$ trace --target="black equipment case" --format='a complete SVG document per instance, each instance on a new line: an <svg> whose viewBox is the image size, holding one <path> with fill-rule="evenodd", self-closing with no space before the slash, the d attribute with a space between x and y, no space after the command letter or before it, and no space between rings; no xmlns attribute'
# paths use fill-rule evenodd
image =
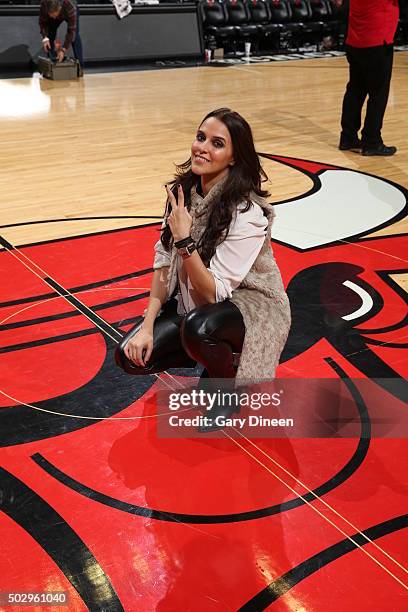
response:
<svg viewBox="0 0 408 612"><path fill-rule="evenodd" d="M76 79L79 74L79 62L74 59L66 59L61 62L55 62L48 58L40 56L38 60L38 68L40 73L46 78L53 80L65 80Z"/></svg>

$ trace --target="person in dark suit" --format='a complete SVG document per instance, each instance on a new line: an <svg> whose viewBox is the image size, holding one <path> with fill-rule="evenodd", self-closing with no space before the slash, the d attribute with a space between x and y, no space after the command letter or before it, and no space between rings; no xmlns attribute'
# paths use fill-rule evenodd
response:
<svg viewBox="0 0 408 612"><path fill-rule="evenodd" d="M398 24L399 12L398 0L349 0L349 10L348 31L346 41L346 54L349 65L349 79L343 101L341 121L341 133L339 150L361 150L362 154L368 156L391 156L397 152L396 146L386 146L380 136L389 93L393 61L393 43ZM361 125L362 107L368 95L366 114L360 140L358 135ZM344 0L335 0L340 7Z"/></svg>

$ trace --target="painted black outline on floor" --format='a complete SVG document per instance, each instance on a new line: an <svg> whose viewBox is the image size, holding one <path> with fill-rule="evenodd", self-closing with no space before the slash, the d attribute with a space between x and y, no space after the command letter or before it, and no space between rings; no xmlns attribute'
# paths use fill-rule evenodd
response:
<svg viewBox="0 0 408 612"><path fill-rule="evenodd" d="M314 573L320 570L327 565L358 548L366 545L373 541L402 529L408 527L408 514L404 514L377 524L368 528L361 532L357 532L350 536L354 542L348 538L342 540L307 559L296 566L272 582L240 608L238 612L261 612L267 608L299 583Z"/></svg>
<svg viewBox="0 0 408 612"><path fill-rule="evenodd" d="M134 226L129 226L125 227L86 233L78 235L61 237L62 238L55 238L19 245L12 247L20 249L61 242L69 240L78 240L95 236L98 236L136 229L155 226L157 224L159 232L160 228L160 221L157 222L147 223ZM7 252L7 249L0 249L0 253ZM71 219L64 219L60 222L67 222ZM27 224L35 223L37 222L27 222ZM110 218L114 219L118 217L113 216ZM154 215L148 218L155 218ZM134 219L139 217L130 217ZM85 218L82 220L86 220L89 218ZM162 219L162 216L157 218Z"/></svg>
<svg viewBox="0 0 408 612"><path fill-rule="evenodd" d="M321 187L321 182L319 177L325 172L329 170L345 170L380 180L387 183L401 192L405 198L405 205L403 209L392 218L380 224L365 231L337 240L316 246L304 248L297 247L289 243L273 238L273 242L283 245L301 253L316 250L346 243L353 243L366 235L390 226L396 223L407 216L408 212L408 189L401 185L383 177L365 172L324 162L318 162L299 158L263 153L259 153L259 156L292 168L306 175L313 183L312 188L300 195L284 200L272 203L274 207L283 204L304 199L317 192ZM288 160L332 166L329 168L325 168L315 172L299 167L288 161L284 161L285 157ZM389 239L398 235L392 235L394 236L372 237L378 239L388 237ZM282 159L275 159L278 157Z"/></svg>
<svg viewBox="0 0 408 612"><path fill-rule="evenodd" d="M391 348L407 348L407 345L402 343L401 344L379 340L367 337L367 334L380 334L397 330L406 326L408 322L408 313L403 319L394 324L379 328L360 328L357 326L356 328L364 339L367 344L390 347ZM408 268L401 268L403 269L391 270L384 270L376 271L376 273L385 284L407 304L408 302L407 294L403 287L394 280L391 275L405 274L408 272ZM382 300L384 306L384 300L381 295ZM379 293L378 289L375 290Z"/></svg>
<svg viewBox="0 0 408 612"><path fill-rule="evenodd" d="M74 389L70 389L66 392L57 392L56 396L37 401L33 407L22 404L17 401L14 405L3 407L0 411L0 447L10 447L40 440L44 440L75 431L81 430L120 413L142 397L158 379L151 375L131 377L115 364L114 355L118 343L100 333L100 329L94 328L76 336L92 333L97 334L104 344L100 351L105 354L100 369L84 384L77 384ZM87 416L83 414L85 410L93 419L75 418ZM101 388L103 390L106 401L101 401ZM81 358L86 360L86 352L81 352ZM57 363L61 370L62 364Z"/></svg>
<svg viewBox="0 0 408 612"><path fill-rule="evenodd" d="M89 220L100 220L123 219L153 219L157 218L161 220L162 216L154 215L116 215L114 216L102 216L80 217L66 218L54 219L38 220L34 221L13 223L11 224L0 225L0 229L9 228L19 227L29 225L45 224L50 223L65 222ZM120 227L115 229L121 229Z"/></svg>
<svg viewBox="0 0 408 612"><path fill-rule="evenodd" d="M60 295L82 314L88 318L92 322L106 335L110 337L114 334L118 341L123 337L123 333L98 315L90 308L84 304L74 296L67 294L66 289L51 278L45 276L42 280L55 289L56 293Z"/></svg>
<svg viewBox="0 0 408 612"><path fill-rule="evenodd" d="M131 279L149 274L153 272L153 268L148 268L118 276L105 279L91 283L70 288L68 288L68 291L73 294L78 293L92 289L103 287L107 285ZM56 297L54 292L13 300L6 302L0 302L0 308L25 304L33 302L45 300Z"/></svg>
<svg viewBox="0 0 408 612"><path fill-rule="evenodd" d="M0 354L4 354L8 353L37 347L73 339L102 332L98 327L92 327L90 328L68 333L27 342L8 346L0 348ZM112 325L118 328L135 323L139 318L140 320L141 315L136 315L127 319L117 321L112 323ZM140 294L134 297L134 301L146 297L146 294ZM105 336L106 341L110 338L108 333L108 337ZM123 338L124 333L120 332ZM2 414L0 410L0 419ZM116 343L119 344L119 339Z"/></svg>
<svg viewBox="0 0 408 612"><path fill-rule="evenodd" d="M89 610L98 611L123 612L124 609L109 579L93 554L84 542L58 512L31 488L2 467L0 467L0 483L2 488L1 503L0 509L7 515L38 543L47 555L52 559L75 589ZM97 584L94 583L97 575ZM25 554L30 554L28 549Z"/></svg>
<svg viewBox="0 0 408 612"><path fill-rule="evenodd" d="M168 512L132 504L110 497L87 486L74 479L52 464L40 453L36 453L30 457L40 467L51 476L69 488L83 496L123 512L155 520L191 524L215 524L247 521L266 517L285 512L303 505L307 502L312 502L336 488L353 475L363 462L369 449L371 437L371 424L366 405L360 393L354 383L347 376L344 370L333 359L327 358L329 364L347 387L354 400L359 413L361 426L361 433L357 447L351 458L341 470L327 481L310 492L305 492L302 498L296 497L283 503L260 509L237 513L218 515L199 515Z"/></svg>
<svg viewBox="0 0 408 612"><path fill-rule="evenodd" d="M13 323L3 324L0 325L0 331L7 331L13 329L18 329L35 325L76 317L82 314L84 314L77 309L72 311L26 320ZM94 312L115 307L149 297L150 291L149 291L99 304L92 306ZM118 323L114 322L112 325L115 330L117 327ZM0 353L3 351L0 347Z"/></svg>

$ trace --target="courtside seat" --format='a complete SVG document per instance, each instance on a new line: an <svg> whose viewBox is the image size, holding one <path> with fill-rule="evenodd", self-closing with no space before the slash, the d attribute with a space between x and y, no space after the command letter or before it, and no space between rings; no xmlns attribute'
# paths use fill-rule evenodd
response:
<svg viewBox="0 0 408 612"><path fill-rule="evenodd" d="M290 0L292 11L292 20L302 24L301 33L299 39L299 45L301 46L306 43L311 43L316 45L316 48L323 36L323 22L319 21L313 21L313 14L310 2L310 0Z"/></svg>
<svg viewBox="0 0 408 612"><path fill-rule="evenodd" d="M339 21L346 8L346 6L344 2L343 5L339 6L336 1L337 0L327 0L328 4L330 5L332 17L337 22Z"/></svg>
<svg viewBox="0 0 408 612"><path fill-rule="evenodd" d="M338 48L343 49L347 32L348 12L348 3L344 2L340 7L335 0L328 0L331 8L332 13L332 17L335 22L337 43L338 43Z"/></svg>
<svg viewBox="0 0 408 612"><path fill-rule="evenodd" d="M282 50L285 48L294 46L298 47L299 34L303 31L303 23L292 23L292 10L289 0L267 0L269 5L271 17L270 18L270 23L279 27L279 38L278 49Z"/></svg>
<svg viewBox="0 0 408 612"><path fill-rule="evenodd" d="M310 0L311 7L312 11L312 17L314 22L320 22L322 25L323 33L335 35L338 29L338 22L333 16L333 9L330 0Z"/></svg>
<svg viewBox="0 0 408 612"><path fill-rule="evenodd" d="M256 24L258 29L259 43L263 42L264 48L270 49L274 47L279 49L280 33L283 25L271 23L271 17L269 4L267 0L247 0L247 7L250 15L251 23Z"/></svg>
<svg viewBox="0 0 408 612"><path fill-rule="evenodd" d="M396 43L399 44L404 45L408 44L408 2L400 2L400 12L399 23L396 35Z"/></svg>
<svg viewBox="0 0 408 612"><path fill-rule="evenodd" d="M298 31L302 28L302 24L297 23L293 23L292 18L292 11L291 6L289 0L268 0L271 16L269 21L273 24L278 24L282 30L291 32Z"/></svg>
<svg viewBox="0 0 408 612"><path fill-rule="evenodd" d="M251 15L246 3L242 0L225 0L225 4L228 16L228 23L235 27L239 39L255 41L258 34L258 28L256 23L250 23L251 19Z"/></svg>
<svg viewBox="0 0 408 612"><path fill-rule="evenodd" d="M310 32L317 31L321 31L323 27L323 23L321 21L313 22L313 14L311 5L310 0L290 0L292 11L292 20L298 23L302 23L304 31Z"/></svg>
<svg viewBox="0 0 408 612"><path fill-rule="evenodd" d="M259 32L263 34L273 33L277 32L282 28L282 24L271 23L271 16L269 4L267 0L247 0L247 5L250 15L251 23L256 24Z"/></svg>
<svg viewBox="0 0 408 612"><path fill-rule="evenodd" d="M211 48L211 37L218 47L226 47L230 41L235 47L235 43L237 36L237 32L236 28L228 23L228 16L224 2L221 0L202 0L199 4L199 9L201 14L207 48Z"/></svg>

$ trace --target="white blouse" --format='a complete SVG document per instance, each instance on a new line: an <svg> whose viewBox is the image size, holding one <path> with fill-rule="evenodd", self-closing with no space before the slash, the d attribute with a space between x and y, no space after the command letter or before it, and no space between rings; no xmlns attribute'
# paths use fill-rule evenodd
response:
<svg viewBox="0 0 408 612"><path fill-rule="evenodd" d="M227 238L219 245L210 261L208 269L214 277L216 293L216 302L220 302L232 296L233 290L237 288L248 273L260 252L266 236L268 223L261 207L253 202L247 212L241 212L247 204L243 203L237 207L238 211L232 220ZM196 307L205 303L196 292L184 269L182 257L178 254L177 259L178 285L179 291L176 297L178 301L178 314L184 315ZM155 270L170 265L170 253L166 251L159 239L154 247L155 255L153 267Z"/></svg>

